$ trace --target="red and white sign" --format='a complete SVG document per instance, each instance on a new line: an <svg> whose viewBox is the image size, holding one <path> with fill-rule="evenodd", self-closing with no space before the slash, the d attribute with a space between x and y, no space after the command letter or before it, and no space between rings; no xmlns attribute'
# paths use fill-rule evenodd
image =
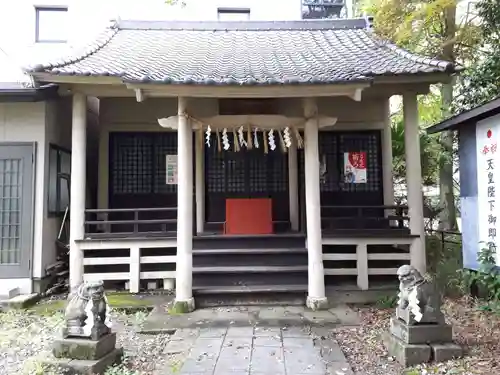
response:
<svg viewBox="0 0 500 375"><path fill-rule="evenodd" d="M344 155L344 181L347 183L367 183L367 161L366 152L345 152Z"/></svg>
<svg viewBox="0 0 500 375"><path fill-rule="evenodd" d="M500 200L497 200L497 191L500 195L500 150L496 151L500 140L500 117L496 116L478 122L476 128L477 166L478 189L477 193L478 205L478 228L479 236L478 251L486 247L496 252L496 264L500 266L500 254L497 249L498 243L497 236L500 235Z"/></svg>

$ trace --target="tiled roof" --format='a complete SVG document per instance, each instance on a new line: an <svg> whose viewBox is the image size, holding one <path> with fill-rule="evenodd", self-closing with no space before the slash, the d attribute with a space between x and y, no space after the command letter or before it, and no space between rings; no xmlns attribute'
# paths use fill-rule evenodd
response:
<svg viewBox="0 0 500 375"><path fill-rule="evenodd" d="M88 76L114 76L131 83L200 84L204 85L217 84L251 85L260 84L289 84L342 83L361 81L369 81L375 76L411 75L454 71L454 64L414 55L395 46L378 40L369 29L369 23L364 19L347 20L317 20L270 22L175 22L121 21L114 24L93 44L77 55L42 65L35 65L27 70L32 73L43 72L59 75Z"/></svg>

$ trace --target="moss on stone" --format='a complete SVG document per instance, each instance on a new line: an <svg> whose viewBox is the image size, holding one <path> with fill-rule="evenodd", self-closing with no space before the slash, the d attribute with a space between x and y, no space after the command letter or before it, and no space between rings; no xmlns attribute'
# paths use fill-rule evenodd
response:
<svg viewBox="0 0 500 375"><path fill-rule="evenodd" d="M175 301L173 305L168 309L168 313L171 315L176 315L183 314L191 312L190 306L189 302L185 301Z"/></svg>

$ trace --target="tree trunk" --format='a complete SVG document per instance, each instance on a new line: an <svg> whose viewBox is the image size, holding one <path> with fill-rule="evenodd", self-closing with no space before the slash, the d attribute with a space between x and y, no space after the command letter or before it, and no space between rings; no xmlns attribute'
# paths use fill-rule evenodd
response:
<svg viewBox="0 0 500 375"><path fill-rule="evenodd" d="M453 131L446 131L441 133L440 138L442 153L439 164L440 211L439 216L439 229L444 230L456 230L457 226L456 209L454 193L453 164ZM454 49L454 43L456 31L456 5L446 8L445 13L445 31L442 58L448 61L455 62ZM441 89L442 99L442 109L444 118L450 117L453 98L453 83L443 84Z"/></svg>

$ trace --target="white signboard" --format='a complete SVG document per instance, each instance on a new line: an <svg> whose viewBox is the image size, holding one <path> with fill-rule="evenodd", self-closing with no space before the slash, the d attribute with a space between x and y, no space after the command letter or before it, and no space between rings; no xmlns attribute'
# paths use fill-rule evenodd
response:
<svg viewBox="0 0 500 375"><path fill-rule="evenodd" d="M166 184L169 185L176 185L177 183L177 155L166 155Z"/></svg>
<svg viewBox="0 0 500 375"><path fill-rule="evenodd" d="M486 247L492 248L496 250L500 233L499 223L500 221L500 149L498 149L498 143L500 140L500 117L496 116L477 123L476 134L478 193L478 218L479 238L478 251ZM500 266L500 251L497 251L496 258L496 264Z"/></svg>

